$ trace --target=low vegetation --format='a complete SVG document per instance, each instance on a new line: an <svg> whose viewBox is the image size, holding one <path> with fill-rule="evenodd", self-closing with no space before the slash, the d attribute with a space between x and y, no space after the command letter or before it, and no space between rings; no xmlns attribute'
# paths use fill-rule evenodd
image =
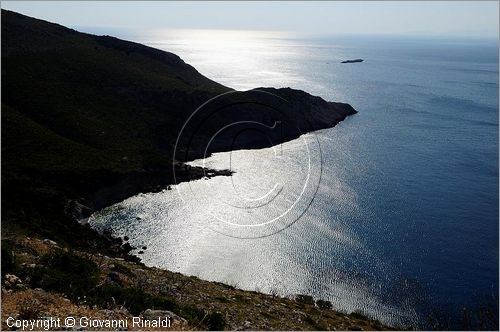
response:
<svg viewBox="0 0 500 332"><path fill-rule="evenodd" d="M181 318L179 329L213 330L256 329L323 330L361 328L365 330L388 329L383 324L363 317L355 317L332 310L326 301L315 301L306 295L292 298L241 290L224 284L204 281L200 279L145 266L136 262L63 247L52 241L33 238L2 240L2 253L7 260L2 270L4 274L2 289L8 312L4 308L2 315L13 315L19 317L32 317L56 314L60 316L74 312L89 312L98 316L104 312L108 315L141 315L147 310L167 310ZM16 284L7 284L5 276L15 275L21 280ZM65 303L57 306L57 312L52 303Z"/></svg>

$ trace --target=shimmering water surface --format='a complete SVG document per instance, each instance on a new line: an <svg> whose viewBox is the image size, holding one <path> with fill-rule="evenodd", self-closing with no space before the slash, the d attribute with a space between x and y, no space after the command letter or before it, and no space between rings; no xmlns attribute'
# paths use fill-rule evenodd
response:
<svg viewBox="0 0 500 332"><path fill-rule="evenodd" d="M111 227L117 236L129 236L132 245L148 248L141 257L146 264L235 285L241 288L286 294L308 294L331 301L337 309L349 312L359 310L392 325L424 323L430 311L437 310L457 316L461 307L498 294L498 41L349 37L303 39L275 33L223 31L215 33L185 31L151 33L134 39L176 53L206 76L235 89L247 89L260 86L291 87L305 90L329 100L348 102L360 112L333 128L316 132L274 148L220 153L192 163L213 168L230 168L236 172L232 177L217 177L179 184L169 191L153 194L143 193L96 213L91 221L94 227ZM341 59L364 58L364 63L340 64Z"/></svg>

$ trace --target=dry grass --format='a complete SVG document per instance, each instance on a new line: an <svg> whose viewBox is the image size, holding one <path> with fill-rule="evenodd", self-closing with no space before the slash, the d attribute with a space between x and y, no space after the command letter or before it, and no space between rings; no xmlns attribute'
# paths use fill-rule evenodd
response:
<svg viewBox="0 0 500 332"><path fill-rule="evenodd" d="M208 320L217 327L221 323L225 324L225 329L234 330L347 330L351 329L378 330L391 329L375 321L370 320L364 317L349 315L325 308L321 309L312 302L242 290L220 283L210 282L161 269L145 267L139 264L97 254L74 252L96 263L99 269L98 286L108 283L110 274L120 283L123 290L138 289L147 294L170 299L175 303L176 313L188 320L188 325L176 325L174 329L207 329ZM4 294L2 301L2 318L3 322L9 316L33 313L33 305L37 307L39 313L45 316L63 317L70 315L77 317L83 316L104 319L119 319L132 316L125 310L121 310L121 305L127 306L127 303L116 303L106 308L85 305L84 302L74 303L61 294L47 292L43 290L28 289ZM24 269L31 262L39 262L39 256L49 253L56 246L37 239L18 239L16 257L22 258Z"/></svg>

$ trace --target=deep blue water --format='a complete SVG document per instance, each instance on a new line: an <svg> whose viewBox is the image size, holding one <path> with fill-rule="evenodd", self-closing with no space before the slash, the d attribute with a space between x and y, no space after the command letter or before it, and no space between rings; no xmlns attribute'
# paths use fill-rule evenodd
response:
<svg viewBox="0 0 500 332"><path fill-rule="evenodd" d="M498 305L499 216L498 175L498 40L435 39L384 37L340 37L334 38L252 37L250 47L238 46L236 50L228 44L200 43L193 37L153 39L144 36L136 39L178 54L205 75L226 85L239 89L261 86L290 87L306 90L327 100L348 102L359 112L334 128L317 132L323 157L321 184L308 212L290 228L265 239L238 241L194 226L206 217L196 209L197 200L187 202L188 208L179 206L176 192L144 195L102 212L96 223L110 223L118 235L128 234L133 244L147 244L152 249L142 257L146 263L209 279L236 284L240 287L291 294L300 292L331 300L338 309L348 311L359 310L391 324L425 324L431 310L452 318L452 327L460 328L461 307L472 306L486 299ZM340 64L342 59L364 58L364 63ZM251 151L243 155L242 160L254 158ZM143 217L140 223L133 220L138 213Z"/></svg>
<svg viewBox="0 0 500 332"><path fill-rule="evenodd" d="M413 42L393 40L383 41L355 51L369 60L348 74L342 75L348 86L336 88L361 112L341 129L364 132L346 144L358 155L351 167L359 163L370 164L369 171L358 178L353 178L353 185L365 195L360 204L371 214L358 219L353 224L362 238L370 239L370 248L399 268L400 273L423 289L425 300L436 306L454 310L461 306L466 306L484 296L493 296L498 299L498 59L497 44L465 41L419 40Z"/></svg>

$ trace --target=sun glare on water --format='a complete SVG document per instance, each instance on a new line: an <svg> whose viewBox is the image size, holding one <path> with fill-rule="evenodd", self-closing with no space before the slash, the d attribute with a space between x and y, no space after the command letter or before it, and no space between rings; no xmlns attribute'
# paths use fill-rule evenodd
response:
<svg viewBox="0 0 500 332"><path fill-rule="evenodd" d="M284 64L278 60L284 57L292 60L297 58L297 64L304 55L302 49L290 47L290 33L274 31L224 30L157 30L148 32L148 40L142 41L151 46L180 55L183 60L192 65L204 75L214 80L237 90L246 90L262 86L291 87L299 85L305 81L294 66Z"/></svg>

